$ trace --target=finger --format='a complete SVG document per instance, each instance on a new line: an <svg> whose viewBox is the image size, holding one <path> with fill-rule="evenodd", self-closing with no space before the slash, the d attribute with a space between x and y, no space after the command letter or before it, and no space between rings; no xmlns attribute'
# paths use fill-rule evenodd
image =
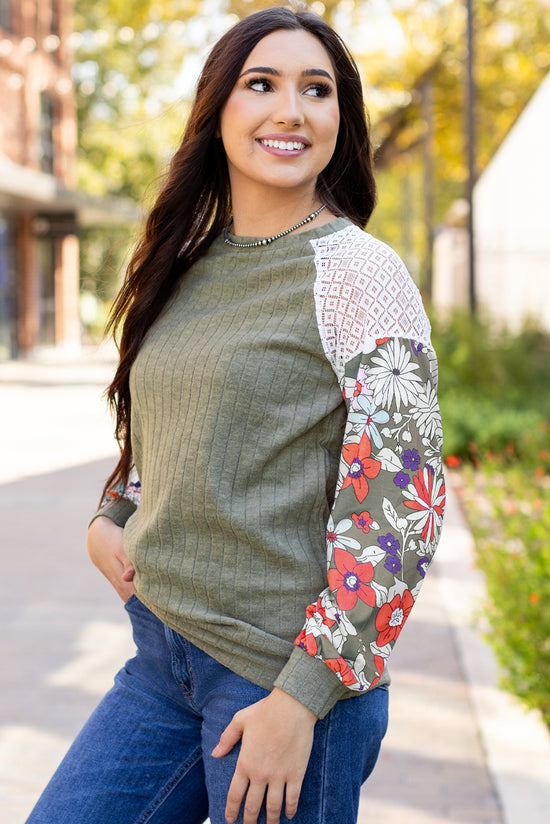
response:
<svg viewBox="0 0 550 824"><path fill-rule="evenodd" d="M264 800L266 789L266 784L262 782L257 784L250 784L247 792L243 815L243 824L257 824L257 820ZM279 822L279 816L273 821Z"/></svg>
<svg viewBox="0 0 550 824"><path fill-rule="evenodd" d="M297 811L302 783L302 779L298 782L289 782L286 787L285 804L285 816L289 819L293 818Z"/></svg>
<svg viewBox="0 0 550 824"><path fill-rule="evenodd" d="M236 770L230 785L228 793L225 814L226 821L231 824L237 819L241 805L249 783L248 778L240 773Z"/></svg>
<svg viewBox="0 0 550 824"><path fill-rule="evenodd" d="M221 757L229 753L240 740L243 732L242 724L238 721L235 715L233 719L223 732L217 745L212 752L212 757Z"/></svg>
<svg viewBox="0 0 550 824"><path fill-rule="evenodd" d="M113 585L117 593L124 603L128 602L133 594L135 593L135 588L132 582L126 583L118 581L114 581Z"/></svg>
<svg viewBox="0 0 550 824"><path fill-rule="evenodd" d="M266 800L266 824L279 824L280 820L281 810L283 804L284 790L284 785L276 785L270 784L268 788Z"/></svg>

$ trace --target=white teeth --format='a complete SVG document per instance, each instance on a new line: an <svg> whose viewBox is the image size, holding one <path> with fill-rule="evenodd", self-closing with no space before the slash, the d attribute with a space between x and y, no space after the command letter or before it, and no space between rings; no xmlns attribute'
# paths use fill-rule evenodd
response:
<svg viewBox="0 0 550 824"><path fill-rule="evenodd" d="M276 148L288 151L299 150L305 149L305 144L301 142L295 141L290 141L276 140L267 139L259 141L264 145L271 148Z"/></svg>

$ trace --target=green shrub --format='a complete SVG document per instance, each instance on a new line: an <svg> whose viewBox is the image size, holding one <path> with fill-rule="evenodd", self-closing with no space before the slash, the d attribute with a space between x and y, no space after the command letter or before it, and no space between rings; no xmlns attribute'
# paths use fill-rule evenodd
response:
<svg viewBox="0 0 550 824"><path fill-rule="evenodd" d="M511 407L501 407L492 400L474 395L467 391L463 392L452 391L440 394L440 404L443 422L445 455L453 455L476 461L479 457L489 453L532 461L541 460L539 454L548 437L543 416L538 411L531 409L518 409Z"/></svg>
<svg viewBox="0 0 550 824"><path fill-rule="evenodd" d="M517 466L512 468L485 467L476 471L469 469L464 472L467 512L475 537L478 564L486 579L488 601L485 609L491 628L488 636L502 669L502 685L522 699L528 707L540 710L545 721L550 725L550 559L550 480L539 471L535 472Z"/></svg>
<svg viewBox="0 0 550 824"><path fill-rule="evenodd" d="M444 427L444 455L476 461L488 454L496 454L550 468L550 434L548 423L550 404L550 338L541 332L528 328L516 335L497 330L465 313L454 313L445 324L434 322L433 339L440 365L439 397Z"/></svg>

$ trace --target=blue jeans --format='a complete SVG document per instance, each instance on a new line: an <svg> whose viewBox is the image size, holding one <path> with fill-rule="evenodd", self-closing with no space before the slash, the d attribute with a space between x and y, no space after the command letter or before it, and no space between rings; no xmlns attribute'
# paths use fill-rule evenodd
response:
<svg viewBox="0 0 550 824"><path fill-rule="evenodd" d="M126 606L132 622L137 653L116 676L114 686L105 696L71 747L30 816L26 824L200 824L209 816L213 824L224 824L226 798L239 751L238 745L226 757L215 759L210 755L222 732L237 711L267 696L267 691L238 676L159 621L134 595ZM359 696L338 702L324 719L316 723L313 748L293 824L355 824L361 784L373 770L387 723L387 688L378 688ZM265 823L265 809L258 820ZM289 820L282 814L281 824Z"/></svg>

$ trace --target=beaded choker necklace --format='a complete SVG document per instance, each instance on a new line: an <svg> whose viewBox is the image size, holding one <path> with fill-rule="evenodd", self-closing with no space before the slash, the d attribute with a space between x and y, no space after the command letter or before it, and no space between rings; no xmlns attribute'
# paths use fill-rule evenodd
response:
<svg viewBox="0 0 550 824"><path fill-rule="evenodd" d="M251 242L244 243L236 242L230 239L229 234L229 229L233 221L232 215L224 229L224 241L228 244L236 247L245 248L264 246L268 245L272 242L289 234L304 225L310 222L325 208L325 203L309 215L304 219L290 228L275 235Z"/></svg>

